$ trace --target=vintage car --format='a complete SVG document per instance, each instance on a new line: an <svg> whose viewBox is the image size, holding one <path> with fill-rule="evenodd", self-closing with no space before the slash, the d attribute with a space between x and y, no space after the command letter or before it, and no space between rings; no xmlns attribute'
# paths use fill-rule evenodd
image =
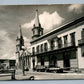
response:
<svg viewBox="0 0 84 84"><path fill-rule="evenodd" d="M46 68L45 66L37 65L33 68L33 71L41 72L45 72Z"/></svg>
<svg viewBox="0 0 84 84"><path fill-rule="evenodd" d="M24 69L24 71L29 71L29 68L26 66Z"/></svg>
<svg viewBox="0 0 84 84"><path fill-rule="evenodd" d="M50 66L46 68L46 72L54 72L59 73L63 73L63 68L61 68L57 66L51 66L53 65Z"/></svg>

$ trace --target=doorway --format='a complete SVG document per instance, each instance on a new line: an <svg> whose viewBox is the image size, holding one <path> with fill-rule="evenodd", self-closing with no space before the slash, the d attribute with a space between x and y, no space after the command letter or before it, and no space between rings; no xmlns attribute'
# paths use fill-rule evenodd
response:
<svg viewBox="0 0 84 84"><path fill-rule="evenodd" d="M65 68L69 68L70 66L70 53L63 53L63 57L64 65Z"/></svg>
<svg viewBox="0 0 84 84"><path fill-rule="evenodd" d="M49 66L52 67L56 67L57 65L57 61L56 56L50 56Z"/></svg>
<svg viewBox="0 0 84 84"><path fill-rule="evenodd" d="M44 66L44 56L42 56L41 59L41 65Z"/></svg>

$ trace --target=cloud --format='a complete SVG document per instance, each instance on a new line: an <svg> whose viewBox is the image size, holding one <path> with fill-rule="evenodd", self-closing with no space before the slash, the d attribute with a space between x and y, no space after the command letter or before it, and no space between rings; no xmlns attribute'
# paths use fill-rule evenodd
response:
<svg viewBox="0 0 84 84"><path fill-rule="evenodd" d="M5 59L14 58L15 60L15 54L14 56L15 52L14 54L15 50L15 46L14 43L9 37L8 33L5 31L1 30L0 33L0 49L1 47L0 52L0 59Z"/></svg>
<svg viewBox="0 0 84 84"><path fill-rule="evenodd" d="M68 8L70 12L73 12L78 13L78 14L83 12L83 7L84 5L82 4L73 4L68 7Z"/></svg>
<svg viewBox="0 0 84 84"><path fill-rule="evenodd" d="M44 29L45 30L49 30L53 29L53 26L61 24L64 19L64 18L61 17L56 11L50 14L49 12L44 11L43 13L39 15L39 17L41 25ZM26 23L21 26L24 28L33 28L33 26L35 19L33 19L33 21L32 19L30 23Z"/></svg>

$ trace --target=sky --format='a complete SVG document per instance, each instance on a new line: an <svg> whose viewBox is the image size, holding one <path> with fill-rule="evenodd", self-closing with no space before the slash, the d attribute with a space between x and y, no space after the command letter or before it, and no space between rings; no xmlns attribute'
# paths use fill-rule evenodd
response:
<svg viewBox="0 0 84 84"><path fill-rule="evenodd" d="M25 47L26 45L27 49L30 49L30 41L32 40L31 36L32 38L32 30L35 18L36 10L37 8L39 13L39 18L42 28L44 28L44 33L46 33L58 27L71 21L81 17L84 16L84 5L82 4L61 4L57 5L14 5L6 6L8 5L0 6L0 59L16 59L16 40L17 36L19 36L20 29L19 26L20 24L22 27L22 32L24 37Z"/></svg>

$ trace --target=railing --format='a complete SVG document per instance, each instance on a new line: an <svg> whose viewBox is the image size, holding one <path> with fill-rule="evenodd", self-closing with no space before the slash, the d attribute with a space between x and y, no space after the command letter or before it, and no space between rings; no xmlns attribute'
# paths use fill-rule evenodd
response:
<svg viewBox="0 0 84 84"><path fill-rule="evenodd" d="M84 44L84 39L80 39L82 40L78 40L78 44L81 45L79 44Z"/></svg>
<svg viewBox="0 0 84 84"><path fill-rule="evenodd" d="M44 49L43 51L35 52L32 53L32 55L39 54L51 51L60 49L65 48L72 46L76 46L75 45L74 43L69 43L65 44L58 44L58 46L54 46L50 48L47 48L47 50Z"/></svg>

